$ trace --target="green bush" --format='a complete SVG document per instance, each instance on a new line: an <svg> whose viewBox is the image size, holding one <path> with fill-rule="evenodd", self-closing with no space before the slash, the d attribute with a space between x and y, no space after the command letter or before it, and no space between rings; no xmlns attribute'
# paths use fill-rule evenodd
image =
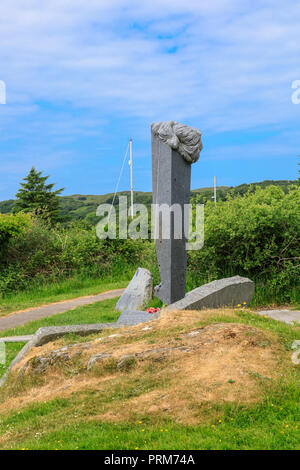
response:
<svg viewBox="0 0 300 470"><path fill-rule="evenodd" d="M127 271L131 272L137 264L148 264L151 257L151 245L148 241L140 240L99 240L96 235L95 230L88 226L83 222L73 222L67 228L60 225L52 227L37 219L33 218L30 223L21 234L17 234L7 242L6 250L2 257L0 273L0 290L3 295L32 285L32 281L39 283L57 280L80 274L90 277L102 277L110 275L123 275Z"/></svg>
<svg viewBox="0 0 300 470"><path fill-rule="evenodd" d="M268 283L271 288L282 292L287 291L285 297L288 301L289 290L299 285L299 272L300 198L300 186L294 186L286 193L278 187L270 186L264 189L259 188L254 192L250 191L243 196L229 196L226 201L220 202L215 206L212 202L208 202L205 207L205 240L204 247L199 251L189 252L189 268L193 276L206 277L213 279L225 276L238 274L247 276L262 284Z"/></svg>
<svg viewBox="0 0 300 470"><path fill-rule="evenodd" d="M29 214L20 213L16 215L8 214L0 214L0 256L4 251L9 241L14 238L23 233L23 232L30 224L31 218Z"/></svg>

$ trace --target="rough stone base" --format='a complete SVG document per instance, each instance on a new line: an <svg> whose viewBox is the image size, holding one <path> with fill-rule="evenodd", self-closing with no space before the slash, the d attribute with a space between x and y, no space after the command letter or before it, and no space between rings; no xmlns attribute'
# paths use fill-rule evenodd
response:
<svg viewBox="0 0 300 470"><path fill-rule="evenodd" d="M198 310L208 308L231 307L235 307L239 304L248 305L253 297L254 291L254 282L247 278L237 276L214 281L197 288L191 291L182 299L172 304L168 305L167 309L192 310Z"/></svg>
<svg viewBox="0 0 300 470"><path fill-rule="evenodd" d="M12 368L22 360L29 351L34 347L42 346L47 343L63 336L71 333L80 335L84 336L101 332L103 329L112 328L117 328L121 325L117 325L117 323L100 323L98 324L94 324L72 325L64 326L42 327L38 329L31 339L21 350L12 362L6 372L0 380L0 387L4 384L8 374Z"/></svg>

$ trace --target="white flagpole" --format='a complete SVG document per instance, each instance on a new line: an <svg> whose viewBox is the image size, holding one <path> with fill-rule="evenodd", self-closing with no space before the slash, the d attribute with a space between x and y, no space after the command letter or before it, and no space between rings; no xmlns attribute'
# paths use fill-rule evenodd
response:
<svg viewBox="0 0 300 470"><path fill-rule="evenodd" d="M132 140L131 138L129 142L130 146L130 172L131 186L130 184L131 192L131 206L130 211L131 216L132 220L134 216L133 213L133 169L132 152Z"/></svg>

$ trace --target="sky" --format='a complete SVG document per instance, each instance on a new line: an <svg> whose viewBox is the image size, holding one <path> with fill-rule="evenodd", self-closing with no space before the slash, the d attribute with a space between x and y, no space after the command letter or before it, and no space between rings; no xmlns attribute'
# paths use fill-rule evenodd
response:
<svg viewBox="0 0 300 470"><path fill-rule="evenodd" d="M64 194L105 194L115 190L129 138L133 138L134 190L151 191L151 145L150 126L153 121L175 120L200 129L203 135L203 149L199 160L192 168L192 188L211 186L215 174L219 185L235 185L268 179L296 179L300 150L300 104L293 103L292 95L297 92L291 85L300 78L300 3L293 0L213 0L207 1L156 0L52 0L1 0L0 31L0 80L6 84L6 104L0 104L0 200L13 198L22 179L33 166L51 177L57 188L64 187ZM127 163L119 185L120 190L129 190L129 167Z"/></svg>

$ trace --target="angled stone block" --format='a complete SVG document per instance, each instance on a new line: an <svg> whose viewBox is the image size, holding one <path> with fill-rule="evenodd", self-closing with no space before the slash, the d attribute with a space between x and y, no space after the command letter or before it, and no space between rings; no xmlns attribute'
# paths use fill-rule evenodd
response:
<svg viewBox="0 0 300 470"><path fill-rule="evenodd" d="M153 291L153 277L151 273L146 269L142 268L138 268L135 274L124 292L117 303L115 309L122 312L125 310L139 310L152 299Z"/></svg>
<svg viewBox="0 0 300 470"><path fill-rule="evenodd" d="M169 305L167 309L186 310L199 310L208 308L231 307L235 307L239 304L243 304L245 301L247 306L253 297L255 285L250 279L238 276L232 277L214 281L197 288L187 293L185 297L178 301Z"/></svg>

